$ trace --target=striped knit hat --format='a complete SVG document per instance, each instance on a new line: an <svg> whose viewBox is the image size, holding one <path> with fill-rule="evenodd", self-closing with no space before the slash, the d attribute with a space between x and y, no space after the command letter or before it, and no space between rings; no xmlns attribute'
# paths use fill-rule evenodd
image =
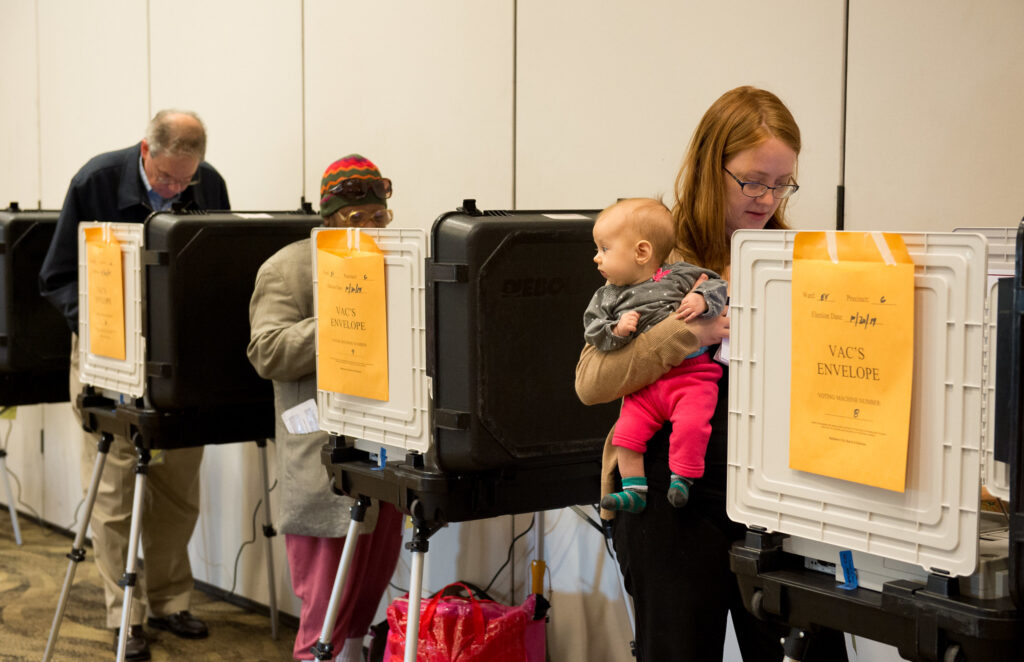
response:
<svg viewBox="0 0 1024 662"><path fill-rule="evenodd" d="M345 179L351 178L370 179L378 179L382 178L377 166L368 159L358 154L350 154L339 159L328 166L323 175L321 185L320 215L325 219L343 207L358 204L381 204L387 206L386 199L379 198L372 189L367 191L365 196L355 200L347 200L340 195L330 193L329 189Z"/></svg>

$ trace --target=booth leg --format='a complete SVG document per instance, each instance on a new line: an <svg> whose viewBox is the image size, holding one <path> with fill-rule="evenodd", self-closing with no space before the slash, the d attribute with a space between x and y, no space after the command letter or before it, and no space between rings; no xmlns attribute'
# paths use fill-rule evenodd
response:
<svg viewBox="0 0 1024 662"><path fill-rule="evenodd" d="M272 539L276 536L276 532L272 525L270 503L269 476L267 458L267 440L263 439L256 442L260 452L260 463L264 497L264 508L265 522L263 528L263 533L265 538L266 550L268 585L271 633L272 639L277 640L278 636L278 609L276 597L276 585L274 569L273 548Z"/></svg>
<svg viewBox="0 0 1024 662"><path fill-rule="evenodd" d="M416 516L419 504L414 500L410 509L413 514L414 531L412 541L406 544L406 548L412 552L411 561L411 572L408 610L408 617L405 636L405 650L403 662L416 662L418 645L418 635L420 628L421 601L423 572L426 553L429 549L429 538L440 528L439 524L429 524Z"/></svg>
<svg viewBox="0 0 1024 662"><path fill-rule="evenodd" d="M133 501L132 517L130 529L128 553L125 573L118 583L124 587L125 591L122 606L121 624L118 639L117 662L124 662L126 653L127 640L129 636L131 607L137 576L136 572L138 548L141 529L141 515L147 474L150 455L149 450L137 445L139 456L136 472Z"/></svg>
<svg viewBox="0 0 1024 662"><path fill-rule="evenodd" d="M6 456L7 454L5 449L0 449L0 474L2 474L6 495L9 510L16 544L22 546L22 539L18 521L17 513L14 496L12 491L7 473L6 464Z"/></svg>
<svg viewBox="0 0 1024 662"><path fill-rule="evenodd" d="M71 552L67 555L69 563L43 658L43 662L48 662L52 656L76 570L77 564L85 559L84 541L89 524L101 477L113 438L109 433L101 433L98 445L98 451L95 461L91 480L86 496L82 520L72 546Z"/></svg>
<svg viewBox="0 0 1024 662"><path fill-rule="evenodd" d="M420 613L423 570L425 555L428 550L429 542L425 538L422 542L422 549L412 548L410 590L409 594L408 617L406 629L404 662L416 662L420 621ZM413 543L409 543L410 546L415 545L415 538Z"/></svg>
<svg viewBox="0 0 1024 662"><path fill-rule="evenodd" d="M807 633L799 628L793 627L789 635L781 640L784 651L784 655L783 662L799 662L803 660L809 643Z"/></svg>
<svg viewBox="0 0 1024 662"><path fill-rule="evenodd" d="M366 510L370 505L370 498L360 495L351 509L350 524L333 586L330 600L319 640L310 650L317 660L331 660L333 656L333 646L331 639L340 608L340 602L343 592L349 568L353 559L365 516Z"/></svg>

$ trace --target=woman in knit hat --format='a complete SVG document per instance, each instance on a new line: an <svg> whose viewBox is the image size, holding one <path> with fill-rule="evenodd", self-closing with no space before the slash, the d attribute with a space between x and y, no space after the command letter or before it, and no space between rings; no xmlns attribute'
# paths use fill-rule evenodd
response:
<svg viewBox="0 0 1024 662"><path fill-rule="evenodd" d="M293 651L295 659L314 659L311 649L319 639L345 540L352 499L335 494L320 459L320 449L327 440L327 433L292 434L283 426L281 413L316 396L315 347L311 239L303 239L281 249L259 268L250 307L251 340L246 353L260 377L273 380L276 418L276 442L280 491L280 529L284 533L293 589L302 602L299 628ZM342 595L338 618L331 638L338 662L362 661L362 642L397 563L401 545L401 514L390 504L376 501L367 513L348 576L360 579L348 582ZM392 185L369 159L352 153L330 164L322 176L320 212L327 227L383 228L392 220L392 212L386 207Z"/></svg>

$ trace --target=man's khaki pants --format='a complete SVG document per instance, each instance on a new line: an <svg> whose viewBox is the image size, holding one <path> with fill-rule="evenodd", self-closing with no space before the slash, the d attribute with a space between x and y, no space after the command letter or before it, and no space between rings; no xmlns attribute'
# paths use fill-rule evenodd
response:
<svg viewBox="0 0 1024 662"><path fill-rule="evenodd" d="M199 468L203 452L202 447L164 451L163 460L149 465L141 516L141 549L146 571L137 565L137 579L130 620L131 625L141 624L148 611L149 615L162 616L189 609L193 581L187 547L199 514ZM124 437L116 436L112 442L98 488L91 519L93 551L104 587L107 627L120 627L124 590L118 583L125 571L128 552L135 480L138 455L133 445ZM83 445L81 475L84 488L88 489L98 451L99 435L83 432ZM70 397L75 415L81 420L76 399L83 389L79 379L78 337L73 333L70 378Z"/></svg>

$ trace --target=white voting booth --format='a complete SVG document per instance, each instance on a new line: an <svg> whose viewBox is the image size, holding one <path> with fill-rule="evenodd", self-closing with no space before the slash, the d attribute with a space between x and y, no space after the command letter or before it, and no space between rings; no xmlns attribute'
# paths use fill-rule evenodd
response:
<svg viewBox="0 0 1024 662"><path fill-rule="evenodd" d="M1016 228L963 228L953 232L980 234L986 238L988 251L986 321L988 330L986 362L985 367L987 371L986 394L983 404L988 421L994 416L996 370L997 366L995 352L997 316L997 285L999 279L1014 276ZM985 442L983 448L983 465L982 479L989 492L994 496L1007 501L1010 496L1008 464L995 460L995 425L987 425Z"/></svg>
<svg viewBox="0 0 1024 662"><path fill-rule="evenodd" d="M405 660L415 660L423 566L430 536L448 523L590 503L599 493L600 452L617 406L586 408L574 394L571 376L580 344L580 313L602 280L592 266L592 224L597 211L481 211L469 199L457 210L437 217L430 234L410 229L316 229L312 238L316 291L319 426L332 435L321 454L338 490L357 499L316 654L317 659L332 659L330 636L363 513L372 499L387 501L412 518L410 591ZM366 304L350 271L334 258L361 260L366 237L372 239L382 254L386 294L370 287L387 301ZM368 347L383 330L376 312L386 307L387 347L375 354ZM381 391L378 373L370 373L386 357L387 391ZM362 381L373 384L374 397L359 393ZM337 282L337 268L342 268L347 281Z"/></svg>
<svg viewBox="0 0 1024 662"><path fill-rule="evenodd" d="M384 460L400 460L409 451L425 454L430 444L430 382L426 373L426 315L424 297L425 283L424 266L428 253L426 232L414 229L355 230L351 229L315 229L312 242L315 309L319 312L317 261L317 239L321 233L342 233L357 248L361 233L369 235L383 252L388 295L386 299L389 398L385 401L319 389L317 399L320 427L330 434L353 439L356 447L378 455L384 449Z"/></svg>
<svg viewBox="0 0 1024 662"><path fill-rule="evenodd" d="M143 225L138 223L110 223L93 222L80 224L78 232L79 260L78 293L79 307L78 350L80 381L101 390L106 396L118 401L145 397L145 375L146 340L143 334L142 309L143 292L142 271ZM125 359L120 359L91 352L92 331L90 327L89 276L86 260L81 258L86 255L86 230L99 230L104 238L111 237L121 246L124 301Z"/></svg>
<svg viewBox="0 0 1024 662"><path fill-rule="evenodd" d="M425 260L428 256L426 232L413 229L363 229L317 229L313 231L311 244L314 285L314 307L318 319L325 314L320 297L321 288L330 285L320 279L319 240L333 238L350 249L359 251L366 235L383 253L386 293L385 302L388 399L382 400L318 388L317 405L320 428L335 436L347 438L359 449L367 452L384 468L388 462L404 459L408 451L426 453L431 444L430 407L430 383L426 371ZM334 653L331 637L340 607L340 601L368 502L361 498L353 508L350 526L320 637L314 651L317 660L330 660ZM422 554L414 554L414 574L410 595L416 602L415 614L410 610L410 632L419 631L412 625L418 613L418 600L422 579ZM318 373L322 379L321 356L323 340L318 325L317 334ZM416 645L407 647L415 659ZM371 333L380 333L380 329L370 329Z"/></svg>
<svg viewBox="0 0 1024 662"><path fill-rule="evenodd" d="M834 574L837 584L845 581L839 552L850 550L860 587L880 592L886 582L900 580L926 581L929 575L958 578L961 594L981 598L1001 598L1008 594L1007 521L1002 514L981 513L978 495L983 484L994 496L1009 497L1007 465L994 459L996 311L996 276L1013 274L1016 229L967 229L953 233L907 233L902 235L914 264L914 361L905 492L889 490L789 468L791 347L795 352L790 321L794 231L738 231L732 238L732 263L728 515L756 531L783 534L782 550L805 558L805 567Z"/></svg>

